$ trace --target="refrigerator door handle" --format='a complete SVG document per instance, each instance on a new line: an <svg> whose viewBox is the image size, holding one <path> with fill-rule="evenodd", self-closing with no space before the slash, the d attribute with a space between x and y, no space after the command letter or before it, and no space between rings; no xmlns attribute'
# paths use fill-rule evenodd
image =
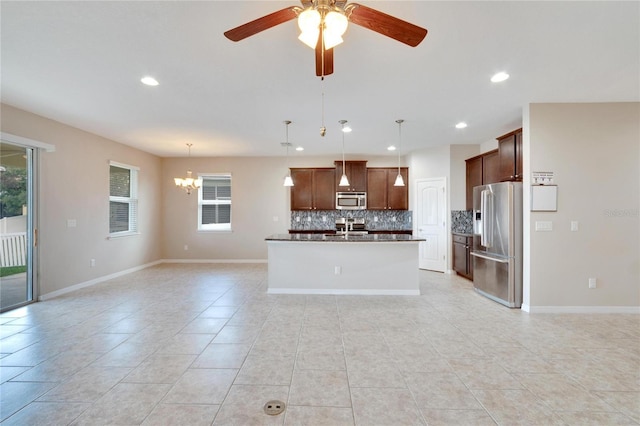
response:
<svg viewBox="0 0 640 426"><path fill-rule="evenodd" d="M493 231L492 227L493 213L493 209L492 196L489 190L481 190L481 208L482 226L481 245L485 247L493 247Z"/></svg>
<svg viewBox="0 0 640 426"><path fill-rule="evenodd" d="M509 259L507 258L508 259L497 258L488 256L475 252L471 252L471 255L477 257L492 261L498 262L501 263L509 263Z"/></svg>

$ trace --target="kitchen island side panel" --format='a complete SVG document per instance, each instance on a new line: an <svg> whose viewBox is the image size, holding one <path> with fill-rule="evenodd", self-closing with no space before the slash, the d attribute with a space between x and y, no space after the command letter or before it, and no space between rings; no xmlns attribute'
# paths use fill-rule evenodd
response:
<svg viewBox="0 0 640 426"><path fill-rule="evenodd" d="M419 295L418 242L354 242L268 241L268 294L332 294L387 295Z"/></svg>

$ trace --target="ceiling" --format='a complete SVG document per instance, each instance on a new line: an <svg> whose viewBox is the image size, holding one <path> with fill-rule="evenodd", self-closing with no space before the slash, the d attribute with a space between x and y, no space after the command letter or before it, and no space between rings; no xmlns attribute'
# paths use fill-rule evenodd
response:
<svg viewBox="0 0 640 426"><path fill-rule="evenodd" d="M478 144L522 126L522 106L534 102L571 102L640 101L640 2L603 2L389 1L357 0L363 4L429 29L422 44L413 48L361 27L350 25L343 44L335 48L335 72L323 81L315 76L314 51L297 40L298 31L295 19L234 44L222 35L226 30L298 2L294 1L54 1L1 1L1 100L5 103L164 157L187 156L186 143L193 143L192 156L284 156L285 120L291 120L289 142L306 150L295 155L332 155L341 153L342 137L338 120L347 119L354 131L344 136L347 155L389 155L385 147L399 142L397 119L402 119L402 153L448 144ZM499 85L489 79L497 71L507 71L512 77ZM141 85L140 77L152 74L160 83L156 88ZM327 136L318 135L322 120L322 92ZM469 124L464 130L454 127L460 120Z"/></svg>

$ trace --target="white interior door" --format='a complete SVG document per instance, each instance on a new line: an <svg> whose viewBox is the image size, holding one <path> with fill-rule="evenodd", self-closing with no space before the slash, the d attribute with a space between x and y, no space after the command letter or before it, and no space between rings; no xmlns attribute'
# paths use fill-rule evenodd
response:
<svg viewBox="0 0 640 426"><path fill-rule="evenodd" d="M445 272L447 263L447 244L446 219L446 178L436 178L417 181L416 219L417 237L427 240L419 244L419 268L442 272Z"/></svg>

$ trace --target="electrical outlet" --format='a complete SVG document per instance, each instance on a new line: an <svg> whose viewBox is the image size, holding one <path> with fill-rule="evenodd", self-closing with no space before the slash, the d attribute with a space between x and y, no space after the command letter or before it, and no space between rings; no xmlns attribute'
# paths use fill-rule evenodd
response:
<svg viewBox="0 0 640 426"><path fill-rule="evenodd" d="M184 246L184 250L187 251L188 249L188 245L185 244Z"/></svg>
<svg viewBox="0 0 640 426"><path fill-rule="evenodd" d="M90 259L90 267L93 267L91 268L95 267L96 264L96 260L94 259Z"/></svg>
<svg viewBox="0 0 640 426"><path fill-rule="evenodd" d="M570 226L571 231L577 231L579 230L579 226L578 221L571 221L571 228Z"/></svg>
<svg viewBox="0 0 640 426"><path fill-rule="evenodd" d="M597 279L595 278L589 278L588 283L590 289L594 289L597 288Z"/></svg>
<svg viewBox="0 0 640 426"><path fill-rule="evenodd" d="M334 269L334 274L336 275L340 275L341 273L341 266L335 266Z"/></svg>

